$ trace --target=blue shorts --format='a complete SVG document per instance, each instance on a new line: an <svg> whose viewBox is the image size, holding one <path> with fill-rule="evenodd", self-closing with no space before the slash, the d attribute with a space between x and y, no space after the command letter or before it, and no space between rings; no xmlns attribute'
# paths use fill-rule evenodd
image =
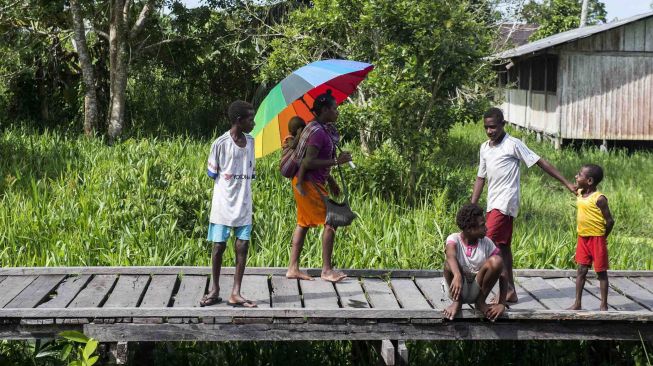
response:
<svg viewBox="0 0 653 366"><path fill-rule="evenodd" d="M207 240L211 241L215 243L226 243L229 238L230 238L232 229L234 230L236 238L245 241L249 241L251 237L252 224L238 227L232 227L224 225L218 224L210 223L208 231Z"/></svg>

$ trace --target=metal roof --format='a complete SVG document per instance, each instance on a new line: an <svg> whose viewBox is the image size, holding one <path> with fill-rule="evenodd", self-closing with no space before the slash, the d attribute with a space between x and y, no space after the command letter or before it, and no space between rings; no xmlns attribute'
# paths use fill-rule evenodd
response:
<svg viewBox="0 0 653 366"><path fill-rule="evenodd" d="M532 53L561 44L573 41L615 28L633 22L649 17L653 16L653 11L620 20L604 24L583 27L556 34L521 46L495 54L493 57L503 59L521 56L527 54Z"/></svg>

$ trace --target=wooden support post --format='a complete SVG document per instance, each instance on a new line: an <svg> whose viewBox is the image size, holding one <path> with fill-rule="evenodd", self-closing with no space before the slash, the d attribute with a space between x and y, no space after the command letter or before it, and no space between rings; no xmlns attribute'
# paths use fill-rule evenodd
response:
<svg viewBox="0 0 653 366"><path fill-rule="evenodd" d="M109 349L110 359L109 363L117 365L126 365L128 361L128 342L116 342L114 343L110 343Z"/></svg>
<svg viewBox="0 0 653 366"><path fill-rule="evenodd" d="M383 340L375 344L375 348L377 349L379 356L380 354L379 363L380 365L393 366L395 365L395 348L391 340Z"/></svg>
<svg viewBox="0 0 653 366"><path fill-rule="evenodd" d="M406 346L405 341L399 340L400 341L395 341L393 342L395 346L396 351L395 356L395 360L397 365L405 366L409 365L408 356L408 350Z"/></svg>

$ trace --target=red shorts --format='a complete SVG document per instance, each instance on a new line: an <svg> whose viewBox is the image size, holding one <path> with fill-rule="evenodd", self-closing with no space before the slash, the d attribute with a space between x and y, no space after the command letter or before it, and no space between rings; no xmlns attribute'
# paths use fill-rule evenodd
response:
<svg viewBox="0 0 653 366"><path fill-rule="evenodd" d="M487 231L486 236L492 240L497 247L501 245L510 246L511 244L513 229L513 222L514 218L512 216L503 214L499 209L494 209L486 214L486 225Z"/></svg>
<svg viewBox="0 0 653 366"><path fill-rule="evenodd" d="M607 241L605 236L584 237L580 236L578 237L575 260L580 265L591 266L593 262L595 272L604 272L609 268L608 264Z"/></svg>

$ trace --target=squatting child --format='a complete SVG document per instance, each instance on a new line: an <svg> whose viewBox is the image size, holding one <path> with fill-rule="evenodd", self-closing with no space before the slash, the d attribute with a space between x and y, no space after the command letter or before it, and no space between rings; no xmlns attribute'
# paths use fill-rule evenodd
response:
<svg viewBox="0 0 653 366"><path fill-rule="evenodd" d="M499 250L486 235L486 224L483 211L477 204L465 204L457 213L456 222L461 231L450 235L446 240L446 259L444 269L444 276L450 297L453 302L443 312L447 319L452 320L461 308L463 303L473 303L488 319L493 320L503 314L506 308L507 282L501 274L503 270L503 261ZM500 278L500 292L497 304L487 305L486 299L494 286Z"/></svg>
<svg viewBox="0 0 653 366"><path fill-rule="evenodd" d="M254 109L251 104L243 101L235 101L228 107L228 116L232 127L213 142L208 159L208 175L214 182L208 234L208 240L214 243L212 253L212 288L200 301L200 306L208 306L221 302L219 280L223 256L227 242L233 229L235 234L236 264L232 289L228 299L228 304L236 307L256 307L255 303L243 297L240 292L247 256L252 227L252 203L251 182L255 175L255 163L254 140L250 133L254 126Z"/></svg>
<svg viewBox="0 0 653 366"><path fill-rule="evenodd" d="M575 259L578 265L576 284L576 300L568 310L580 310L582 306L582 295L589 267L593 265L599 281L601 297L600 304L600 311L608 311L608 277L607 273L608 265L607 238L611 231L615 222L611 214L606 196L599 191L597 187L603 178L603 170L600 166L593 164L587 164L583 166L575 177L578 189L577 200L577 231L578 235Z"/></svg>

